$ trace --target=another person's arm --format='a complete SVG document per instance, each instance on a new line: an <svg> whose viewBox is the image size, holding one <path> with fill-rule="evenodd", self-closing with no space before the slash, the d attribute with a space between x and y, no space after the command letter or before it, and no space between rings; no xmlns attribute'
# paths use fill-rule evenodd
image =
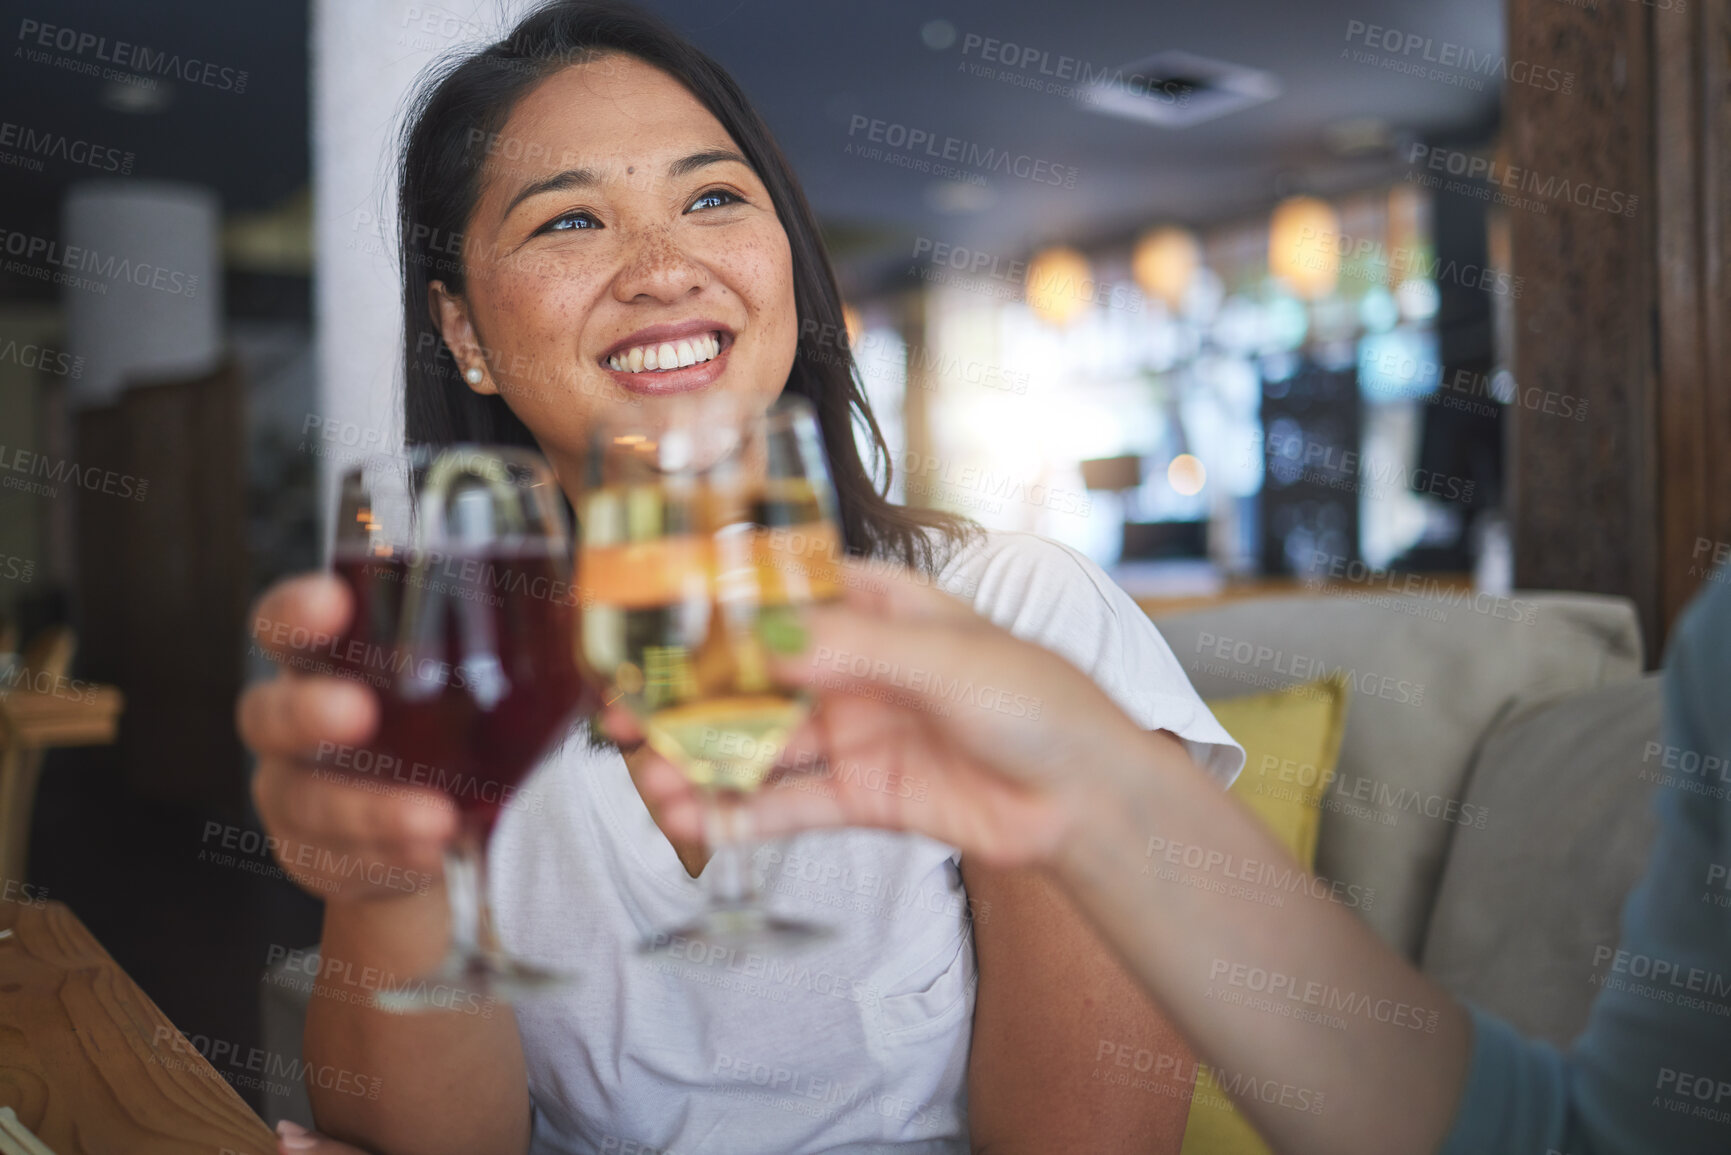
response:
<svg viewBox="0 0 1731 1155"><path fill-rule="evenodd" d="M845 606L811 612L808 653L843 652L872 658L843 666L790 657L782 675L816 690L822 705L810 741L833 761L850 761L923 782L922 801L893 789L772 790L761 799L758 816L767 829L824 823L874 824L919 830L995 867L1040 866L1049 871L1206 1060L1262 1085L1271 1081L1322 1096L1321 1113L1245 1095L1239 1105L1279 1150L1334 1155L1430 1155L1448 1130L1462 1088L1471 1038L1467 1012L1343 908L1307 894L1288 894L1279 907L1164 880L1146 851L1153 838L1197 846L1235 860L1281 861L1287 855L1251 814L1225 795L1170 734L1141 731L1090 679L1051 652L1016 639L931 589L864 577ZM1040 702L1041 710L1012 715L930 699L910 706L908 670L940 675L944 684L973 679ZM641 779L673 826L697 821L681 780L668 769ZM894 695L873 684L871 670L902 672Z"/></svg>
<svg viewBox="0 0 1731 1155"><path fill-rule="evenodd" d="M1468 1089L1444 1155L1508 1151L1559 1152L1565 1155L1702 1155L1731 1151L1731 912L1720 902L1731 902L1731 611L1731 588L1715 581L1675 625L1664 681L1664 732L1658 751L1648 748L1644 769L1658 781L1654 803L1660 822L1647 872L1625 902L1619 940L1589 961L1600 987L1585 1031L1566 1056L1547 1044L1524 1039L1504 1022L1475 1009L1475 1041Z"/></svg>
<svg viewBox="0 0 1731 1155"><path fill-rule="evenodd" d="M1235 860L1275 860L1283 854L1252 816L1203 778L1171 737L1141 732L1074 668L976 618L962 605L912 586L886 584L810 616L809 651L842 649L874 659L840 672L799 657L784 662L782 676L815 689L823 705L809 742L832 757L880 765L891 784L904 775L927 786L918 804L895 790L769 791L757 804L765 831L840 822L917 829L998 865L1040 865L1051 871L1208 1061L1267 1086L1322 1093L1320 1113L1289 1109L1280 1096L1233 1095L1277 1150L1296 1152L1506 1155L1690 1155L1731 1149L1731 925L1718 901L1731 861L1731 589L1716 588L1683 619L1666 679L1667 725L1658 808L1662 825L1649 872L1627 902L1623 933L1586 1032L1567 1059L1488 1015L1467 1011L1337 905L1293 892L1278 907L1162 881L1146 851L1153 838L1176 839ZM986 676L1044 703L1037 718L909 705L908 694L872 696L872 670L919 670L951 679ZM660 773L644 780L675 829L696 819L677 774Z"/></svg>
<svg viewBox="0 0 1731 1155"><path fill-rule="evenodd" d="M377 1099L345 1093L346 1082L309 1079L308 1090L321 1132L359 1145L375 1155L462 1155L525 1152L529 1143L530 1105L521 1043L510 1007L458 996L456 1013L390 1015L366 1004L376 990L423 973L442 957L449 920L441 877L441 851L455 831L454 806L438 791L394 783L389 793L374 793L311 766L321 743L365 743L377 722L374 694L356 683L314 673L319 640L340 635L351 610L346 588L327 576L283 582L265 595L253 613L254 634L284 668L283 676L248 688L236 711L241 735L259 757L253 797L282 867L304 888L325 901L320 977L310 1002L302 1051L310 1071L346 1071L377 1082Z"/></svg>

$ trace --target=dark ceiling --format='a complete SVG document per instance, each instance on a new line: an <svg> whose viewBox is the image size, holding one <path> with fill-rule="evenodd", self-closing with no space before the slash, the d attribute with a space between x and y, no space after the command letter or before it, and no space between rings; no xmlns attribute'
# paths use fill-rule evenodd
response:
<svg viewBox="0 0 1731 1155"><path fill-rule="evenodd" d="M227 211L272 208L308 180L308 4L299 0L0 0L6 51L0 75L0 120L28 130L134 154L130 176L193 181L217 188ZM104 80L23 57L23 50L36 46L25 21L107 38L110 55L122 41L229 69L248 72L243 94L204 84L166 81L170 101L164 111L141 115L110 108ZM104 172L52 157L40 173L0 166L0 206L5 228L53 237L58 234L58 204L66 184ZM93 63L94 45L81 58Z"/></svg>
<svg viewBox="0 0 1731 1155"><path fill-rule="evenodd" d="M915 235L1015 254L1042 240L1106 238L1161 218L1202 223L1260 210L1281 194L1300 189L1329 191L1369 181L1390 164L1387 151L1348 156L1328 145L1330 126L1373 117L1398 134L1428 135L1479 130L1495 119L1501 80L1485 79L1479 87L1416 77L1351 58L1353 22L1387 27L1488 55L1501 52L1503 21L1501 0L1216 0L1209 4L1051 0L874 0L862 4L808 0L649 0L732 71L769 120L855 280L887 253L905 256ZM308 11L303 0L3 0L8 39L16 43L27 19L178 52L249 72L245 94L177 82L166 110L139 116L107 106L103 81L9 53L0 80L0 120L133 152L132 176L198 181L217 187L229 212L270 209L308 182ZM1069 98L967 73L986 37L1042 52L1048 69L1067 56L1097 69L1117 68L1162 51L1181 50L1272 73L1283 90L1277 99L1190 128L1174 129L1090 112ZM846 152L858 116L1077 170L1073 189L990 172L972 189ZM89 172L52 159L41 174L0 166L0 207L6 227L53 237L63 186ZM496 25L502 0L446 0L444 8L465 20ZM1050 80L1033 64L1012 74L1018 80Z"/></svg>

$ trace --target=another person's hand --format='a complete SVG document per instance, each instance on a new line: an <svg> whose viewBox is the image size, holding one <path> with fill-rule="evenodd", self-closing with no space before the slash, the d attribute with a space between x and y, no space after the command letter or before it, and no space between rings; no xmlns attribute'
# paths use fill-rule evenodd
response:
<svg viewBox="0 0 1731 1155"><path fill-rule="evenodd" d="M295 1123L285 1120L277 1123L278 1145L279 1155L369 1155L364 1150L308 1130Z"/></svg>
<svg viewBox="0 0 1731 1155"><path fill-rule="evenodd" d="M240 736L259 758L252 793L275 858L300 886L328 902L349 902L427 893L442 876L442 850L457 830L455 806L446 794L395 775L349 773L343 765L365 769L373 764L364 747L377 726L378 702L370 687L331 674L330 654L349 622L353 602L345 584L330 575L308 575L279 582L263 595L250 616L254 638L283 669L277 678L249 686L238 701L236 717Z"/></svg>
<svg viewBox="0 0 1731 1155"><path fill-rule="evenodd" d="M750 803L758 834L773 834L804 827L846 825L913 829L960 848L985 863L1007 866L1045 861L1075 827L1083 794L1100 789L1106 768L1128 762L1147 737L1086 675L1047 649L1022 641L974 613L966 604L910 579L851 567L844 603L808 609L803 618L808 636L802 653L777 662L778 677L809 690L818 700L813 719L794 738L775 778ZM654 757L638 773L639 787L671 836L698 838L703 824L696 793L674 766ZM612 736L629 741L639 736L635 723L616 706L609 708L604 723ZM828 772L812 772L821 757Z"/></svg>

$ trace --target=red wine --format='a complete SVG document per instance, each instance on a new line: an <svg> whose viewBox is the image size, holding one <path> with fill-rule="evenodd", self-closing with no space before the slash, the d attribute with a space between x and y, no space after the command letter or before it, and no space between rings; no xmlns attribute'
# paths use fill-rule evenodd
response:
<svg viewBox="0 0 1731 1155"><path fill-rule="evenodd" d="M490 829L502 803L575 717L595 712L600 699L576 666L574 654L574 595L552 555L480 550L472 553L401 558L365 556L338 558L333 567L354 593L355 617L334 655L343 674L370 684L380 693L380 724L371 745L374 765L388 764L394 777L446 790L470 819Z"/></svg>

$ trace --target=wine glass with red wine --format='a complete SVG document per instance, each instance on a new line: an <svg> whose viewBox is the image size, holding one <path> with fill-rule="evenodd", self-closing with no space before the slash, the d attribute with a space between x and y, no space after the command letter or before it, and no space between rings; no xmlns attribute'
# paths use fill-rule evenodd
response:
<svg viewBox="0 0 1731 1155"><path fill-rule="evenodd" d="M377 691L381 712L368 763L400 780L443 789L459 807L459 832L446 856L445 880L451 908L453 938L446 958L433 974L375 997L386 1010L413 1010L448 1004L451 988L505 1001L565 984L570 977L511 956L496 937L487 897L486 850L492 828L522 781L579 717L592 713L599 701L574 662L570 538L557 481L544 461L531 451L508 447L460 445L368 457L343 475L332 565L354 594L354 617L334 653L342 674L369 683Z"/></svg>

